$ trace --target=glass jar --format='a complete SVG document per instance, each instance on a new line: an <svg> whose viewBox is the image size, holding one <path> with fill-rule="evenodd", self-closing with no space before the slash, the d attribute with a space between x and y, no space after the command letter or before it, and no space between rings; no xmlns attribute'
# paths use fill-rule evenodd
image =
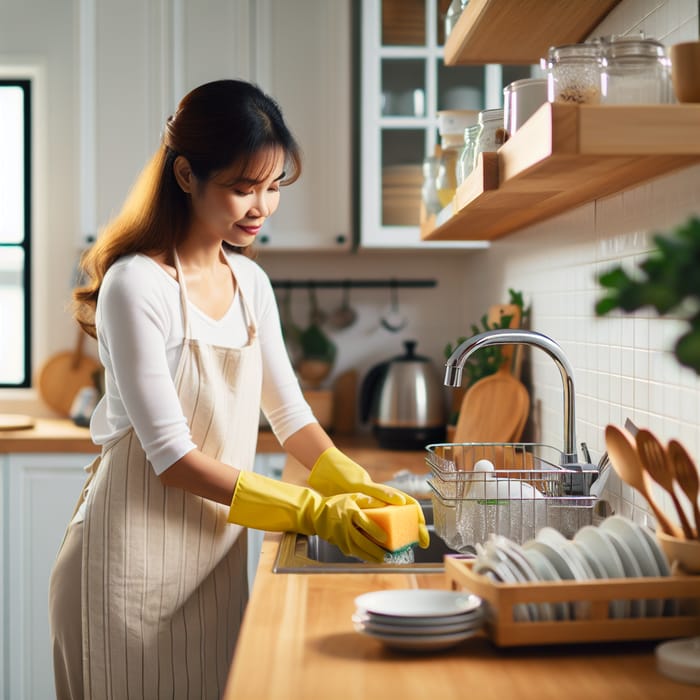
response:
<svg viewBox="0 0 700 700"><path fill-rule="evenodd" d="M551 47L548 53L548 58L544 66L547 70L548 90L548 101L555 103L586 104L598 104L601 98L600 77L600 52L599 43L592 43L573 44Z"/></svg>
<svg viewBox="0 0 700 700"><path fill-rule="evenodd" d="M601 60L601 82L602 102L608 104L651 104L668 103L672 101L672 92L670 74L670 63L663 44L655 40L636 37L616 37L601 44L602 53Z"/></svg>
<svg viewBox="0 0 700 700"><path fill-rule="evenodd" d="M426 216L436 214L442 209L438 193L437 187L440 168L440 158L433 156L429 156L424 159L422 168L423 170L423 183L421 193L422 201Z"/></svg>
<svg viewBox="0 0 700 700"><path fill-rule="evenodd" d="M504 109L491 109L479 112L478 118L478 122L480 129L475 150L474 161L475 168L479 152L495 152L506 140L506 132L504 128Z"/></svg>
<svg viewBox="0 0 700 700"><path fill-rule="evenodd" d="M464 129L464 145L459 155L457 167L457 182L458 186L463 183L474 168L477 141L482 127L477 123Z"/></svg>

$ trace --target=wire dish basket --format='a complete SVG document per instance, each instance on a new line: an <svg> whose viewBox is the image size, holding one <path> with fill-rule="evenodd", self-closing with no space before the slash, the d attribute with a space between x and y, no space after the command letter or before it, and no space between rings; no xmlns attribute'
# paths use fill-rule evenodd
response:
<svg viewBox="0 0 700 700"><path fill-rule="evenodd" d="M432 493L434 525L435 532L453 549L459 552L471 552L476 543L485 543L490 533L502 535L521 544L534 537L539 529L548 525L570 538L583 526L592 524L596 498L588 494L595 472L563 467L564 455L560 450L540 443L446 443L426 446L426 462L432 472L429 482ZM474 471L474 465L480 460L489 460L495 471Z"/></svg>

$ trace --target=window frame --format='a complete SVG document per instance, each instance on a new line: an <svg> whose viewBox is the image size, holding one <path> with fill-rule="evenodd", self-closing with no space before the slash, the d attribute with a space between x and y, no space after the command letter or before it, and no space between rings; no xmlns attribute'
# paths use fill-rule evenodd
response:
<svg viewBox="0 0 700 700"><path fill-rule="evenodd" d="M0 74L0 87L19 87L23 92L23 144L24 166L24 228L22 241L18 243L0 243L0 248L18 248L23 251L24 263L22 274L22 282L24 293L24 356L23 360L24 370L24 377L21 383L6 383L0 377L0 389L23 389L32 387L33 361L32 346L33 342L32 323L32 186L32 94L33 82L31 78L23 77L10 77Z"/></svg>

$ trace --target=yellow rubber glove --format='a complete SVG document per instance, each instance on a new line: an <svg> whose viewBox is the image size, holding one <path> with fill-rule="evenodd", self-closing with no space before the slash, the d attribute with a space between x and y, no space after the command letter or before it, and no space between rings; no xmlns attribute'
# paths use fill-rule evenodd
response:
<svg viewBox="0 0 700 700"><path fill-rule="evenodd" d="M336 495L326 498L311 489L279 481L244 470L239 474L227 521L252 528L270 531L291 531L306 534L316 534L339 547L344 554L357 557L367 561L383 562L385 551L365 535L363 530L378 542L386 542L388 536L381 527L372 521L361 510L385 505L366 495L357 493Z"/></svg>
<svg viewBox="0 0 700 700"><path fill-rule="evenodd" d="M325 450L317 460L312 469L308 479L309 485L324 496L329 496L344 493L362 493L389 505L401 505L412 503L419 505L415 499L400 490L374 482L366 470L335 447L331 447ZM430 539L422 510L419 506L419 546L427 549Z"/></svg>

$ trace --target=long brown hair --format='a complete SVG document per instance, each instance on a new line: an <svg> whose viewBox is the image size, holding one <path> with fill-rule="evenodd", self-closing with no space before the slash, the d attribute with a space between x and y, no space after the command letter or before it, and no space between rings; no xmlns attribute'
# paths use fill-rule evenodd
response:
<svg viewBox="0 0 700 700"><path fill-rule="evenodd" d="M254 176L249 170L256 161L256 156L270 149L281 149L285 155L285 178L281 184L290 184L299 177L301 170L300 149L285 123L280 108L274 100L250 83L234 80L221 80L198 86L182 99L174 115L168 119L160 146L138 177L118 215L106 225L97 240L81 259L81 268L87 283L73 291L74 317L91 337L96 337L95 310L100 287L108 269L122 256L139 252L154 255L171 251L185 237L190 221L190 198L177 184L173 168L175 160L180 154L187 159L196 178L203 183L221 170L238 163L241 176ZM250 248L234 248L237 252L250 255Z"/></svg>

